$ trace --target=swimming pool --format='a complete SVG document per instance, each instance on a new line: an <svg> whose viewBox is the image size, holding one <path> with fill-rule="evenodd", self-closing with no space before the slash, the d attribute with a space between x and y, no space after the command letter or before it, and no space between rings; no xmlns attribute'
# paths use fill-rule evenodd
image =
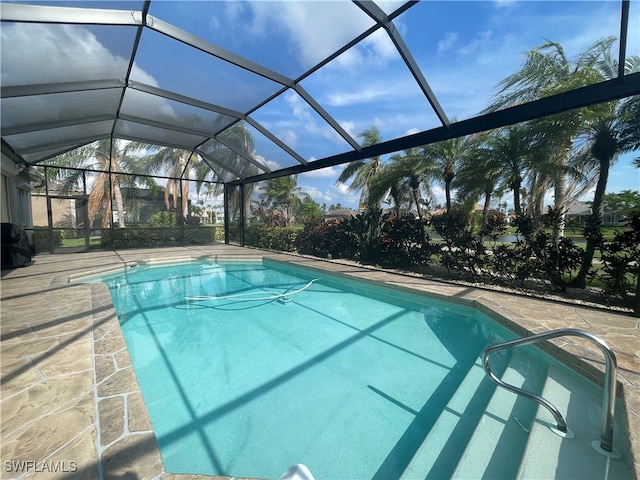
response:
<svg viewBox="0 0 640 480"><path fill-rule="evenodd" d="M474 309L273 263L228 262L140 267L106 278L168 472L277 478L290 464L304 463L317 478L386 478L515 477L520 473L537 407L531 402L498 389L484 376L479 357L485 345L514 337L511 333ZM540 392L550 368L562 371L563 367L531 348L496 355L492 365L507 380ZM596 387L582 381L586 389L597 394Z"/></svg>

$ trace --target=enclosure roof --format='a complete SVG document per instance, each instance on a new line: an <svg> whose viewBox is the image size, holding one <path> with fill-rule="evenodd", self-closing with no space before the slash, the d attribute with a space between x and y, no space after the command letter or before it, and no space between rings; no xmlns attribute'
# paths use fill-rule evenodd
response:
<svg viewBox="0 0 640 480"><path fill-rule="evenodd" d="M452 56L426 57L424 48L435 54L443 49L443 36L429 33L455 31L458 15L483 15L480 6L490 2L418 2L388 1L273 2L101 1L38 1L1 4L2 35L1 92L2 147L30 166L98 140L116 138L182 149L199 155L211 168L218 182L250 181L303 172L401 150L640 93L640 73L618 74L618 78L487 114L464 107L478 97L488 99L493 92L476 90L470 75L454 73L457 58ZM611 34L619 39L619 65L626 63L629 1L604 2L616 10L619 20ZM363 147L359 132L379 124L383 140ZM374 88L382 75L393 75L395 89L386 92ZM362 79L362 89L348 92L338 86L355 75ZM234 125L251 134L251 146L233 139ZM356 103L366 120L358 123L344 105ZM462 102L448 101L452 90ZM581 9L579 2L567 2L569 8ZM379 70L381 62L394 68Z"/></svg>

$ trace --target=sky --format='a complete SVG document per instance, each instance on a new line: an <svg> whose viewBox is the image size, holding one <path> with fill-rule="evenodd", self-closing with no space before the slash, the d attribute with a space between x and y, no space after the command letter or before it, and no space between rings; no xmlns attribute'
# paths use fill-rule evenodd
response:
<svg viewBox="0 0 640 480"><path fill-rule="evenodd" d="M476 115L488 106L499 82L519 68L525 53L549 40L560 43L570 60L601 38L618 35L620 20L620 2L611 0L578 2L497 0L493 1L423 1L395 19L395 24L448 118L461 120ZM184 16L172 15L172 22L222 47L290 77L295 78L371 26L373 22L350 2L259 2L216 2L213 7L199 3L183 3ZM438 126L439 122L386 32L379 30L302 81L300 85L356 140L364 130L376 126L385 141ZM308 161L350 150L349 144L325 123L300 95L290 91L250 115ZM359 193L335 181L345 166L336 166L299 175L298 185L318 203L357 208ZM607 191L640 190L640 171L630 164L640 153L631 153L620 158L611 171ZM294 165L297 161L267 145L258 131L252 131L256 144L256 153L271 169ZM632 0L627 55L640 55L640 30L632 26L640 24L640 1ZM162 18L173 13L173 4L158 2L149 12ZM433 185L434 203L444 203L444 193L441 186ZM380 7L389 14L403 2L379 2ZM269 91L269 85L256 83L253 91L259 95ZM145 65L145 71L157 76ZM511 201L506 194L502 201Z"/></svg>
<svg viewBox="0 0 640 480"><path fill-rule="evenodd" d="M488 106L499 82L519 69L525 53L549 40L560 43L570 60L601 38L618 35L620 22L620 0L565 1L477 0L459 2L424 0L394 19L394 24L448 118L462 120L476 115ZM350 139L361 140L360 133L375 126L385 141L442 125L400 56L389 35L381 28L300 81L300 91L289 90L249 115L308 162L351 150ZM293 80L375 24L359 7L348 1L163 1L153 0L148 14ZM33 75L33 65L48 66L36 69L43 82L124 77L136 30L131 27L23 24L2 26L2 85L14 85ZM183 45L149 28L143 30L130 80L197 98L241 113L280 90L281 85ZM128 113L142 105L152 120L180 116L187 124L193 117L204 126L231 119L202 109L190 108L134 89L125 95L121 112ZM359 194L336 182L344 165L300 174L297 184L318 203L356 208ZM297 165L298 161L250 126L257 157L272 170ZM640 171L630 164L640 151L621 157L611 170L607 191L640 190ZM627 55L640 55L640 0L631 0ZM53 4L141 10L143 2L44 2ZM330 127L305 99L308 94L336 121L345 136ZM41 121L54 121L54 110L37 104L35 113ZM377 3L388 14L404 2L386 1ZM434 203L443 203L444 195L441 186L433 185ZM120 134L134 134L137 126L121 121ZM12 99L3 99L3 110L11 114ZM84 104L88 116L95 101ZM186 134L180 140L197 142ZM611 50L617 54L617 41Z"/></svg>
<svg viewBox="0 0 640 480"><path fill-rule="evenodd" d="M400 17L398 26L424 71L426 77L447 113L461 120L475 114L486 107L499 81L517 70L523 58L523 53L549 40L559 42L566 50L570 58L598 39L615 33L619 20L619 2L518 2L514 1L484 2L461 2L454 6L444 2L430 2L421 8L449 11L456 18L450 24L432 25L424 28ZM350 191L343 185L335 185L335 179L343 167L301 174L298 183L320 203L339 203L351 207L357 206L358 194ZM632 159L640 155L640 151L622 156L611 169L607 191L640 190L640 171L632 166ZM639 29L631 27L640 23L638 2L632 2L628 47L628 55L640 53ZM384 92L392 88L396 81L380 76L369 88ZM435 203L444 203L443 187L434 186ZM407 123L405 133L411 133L415 127ZM344 91L354 91L355 87L344 86ZM422 42L432 42L430 48L423 46ZM375 96L375 92L365 91L366 95ZM552 202L551 194L546 201Z"/></svg>
<svg viewBox="0 0 640 480"><path fill-rule="evenodd" d="M504 1L422 2L395 20L395 24L449 118L466 119L482 111L489 103L498 82L519 68L525 52L549 40L561 43L570 59L601 38L618 34L621 4L617 1L553 2ZM355 139L365 129L376 126L386 140L438 126L438 121L385 32L379 31L303 81L302 85ZM372 25L353 5L334 2L314 2L312 7L304 7L299 1L279 2L276 8L270 2L256 2L252 4L220 4L214 15L199 17L207 22L212 41L293 78ZM296 93L290 93L251 115L308 160L345 151L349 146L323 123ZM356 207L359 194L336 182L343 165L299 175L298 185L320 204ZM611 170L607 191L640 190L640 170L632 168L631 162L639 153L622 156ZM640 24L639 1L632 1L627 55L640 55L640 30L631 26ZM281 159L262 146L256 134L256 151L273 167L296 164ZM441 187L434 186L435 203L442 203L444 195ZM381 4L386 12L392 11L398 3L386 2ZM273 55L273 43L288 55ZM222 27L229 35L221 38Z"/></svg>

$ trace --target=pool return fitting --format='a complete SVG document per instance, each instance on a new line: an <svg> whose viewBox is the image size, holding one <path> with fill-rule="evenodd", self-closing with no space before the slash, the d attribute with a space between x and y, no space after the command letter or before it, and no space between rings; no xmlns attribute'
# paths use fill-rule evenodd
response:
<svg viewBox="0 0 640 480"><path fill-rule="evenodd" d="M573 433L568 428L562 415L556 407L541 396L506 383L497 377L491 370L489 362L489 355L498 350L527 345L554 338L565 336L577 336L591 341L597 345L604 354L606 361L603 400L603 414L600 441L594 440L591 444L596 451L612 459L619 459L623 457L619 451L613 448L613 424L614 420L617 365L615 353L608 344L598 337L584 330L569 328L546 332L489 346L483 351L483 365L486 373L492 381L505 389L533 400L547 409L553 416L556 421L556 427L553 431L566 438L573 438Z"/></svg>

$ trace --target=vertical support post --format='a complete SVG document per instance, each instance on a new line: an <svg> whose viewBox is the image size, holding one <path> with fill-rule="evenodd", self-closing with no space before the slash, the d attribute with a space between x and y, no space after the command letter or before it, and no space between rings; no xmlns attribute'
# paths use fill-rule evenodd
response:
<svg viewBox="0 0 640 480"><path fill-rule="evenodd" d="M112 244L112 250L116 251L116 246L115 231L113 223L113 186L112 171L113 149L113 144L114 140L112 136L109 145L109 161L108 168L109 190L109 200L110 204L109 215L110 215L109 222L109 227L111 232Z"/></svg>
<svg viewBox="0 0 640 480"><path fill-rule="evenodd" d="M228 245L230 241L230 237L229 228L230 222L229 205L231 196L229 192L230 186L224 183L224 193L223 198L224 206L223 204L224 212L224 243Z"/></svg>
<svg viewBox="0 0 640 480"><path fill-rule="evenodd" d="M240 246L245 247L245 229L244 231L245 223L245 219L246 211L245 213L244 190L244 183L240 182L238 186L239 192L238 190L239 200L239 211L240 213L239 218L239 233L240 239L239 237Z"/></svg>
<svg viewBox="0 0 640 480"><path fill-rule="evenodd" d="M52 206L49 189L48 178L48 167L45 166L45 186L47 213L47 220L48 240L49 251L51 254L55 253L55 249L53 233L53 217Z"/></svg>

